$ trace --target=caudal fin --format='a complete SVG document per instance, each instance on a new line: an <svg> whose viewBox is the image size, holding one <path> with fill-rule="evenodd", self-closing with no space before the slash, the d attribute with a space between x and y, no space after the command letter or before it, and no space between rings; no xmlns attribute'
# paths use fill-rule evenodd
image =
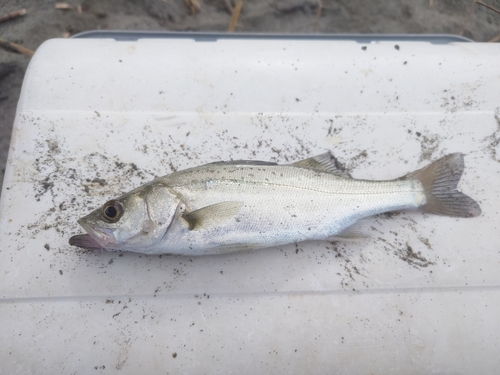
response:
<svg viewBox="0 0 500 375"><path fill-rule="evenodd" d="M424 168L409 174L407 177L417 179L421 182L424 188L427 202L422 208L426 212L442 215L458 217L473 217L481 215L481 209L477 203L471 198L464 194L456 190L459 181L464 171L464 161L463 154L459 153L454 153L441 158Z"/></svg>

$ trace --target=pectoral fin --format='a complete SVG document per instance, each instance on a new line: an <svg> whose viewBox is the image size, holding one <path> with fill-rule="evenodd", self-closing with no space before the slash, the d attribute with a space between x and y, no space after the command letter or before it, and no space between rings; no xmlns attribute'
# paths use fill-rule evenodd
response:
<svg viewBox="0 0 500 375"><path fill-rule="evenodd" d="M183 218L188 222L190 230L197 230L203 228L207 228L219 225L236 216L240 211L243 205L243 202L237 201L226 201L201 208L191 212L183 214Z"/></svg>

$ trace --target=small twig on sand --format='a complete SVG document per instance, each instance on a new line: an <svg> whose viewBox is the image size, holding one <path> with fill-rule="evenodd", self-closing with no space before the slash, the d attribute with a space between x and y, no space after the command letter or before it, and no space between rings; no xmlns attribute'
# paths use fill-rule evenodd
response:
<svg viewBox="0 0 500 375"><path fill-rule="evenodd" d="M201 6L198 0L184 0L189 9L190 9L191 15L193 15L200 11L201 10Z"/></svg>
<svg viewBox="0 0 500 375"><path fill-rule="evenodd" d="M6 48L8 50L13 50L20 53L31 57L33 56L35 52L18 44L6 41L5 39L0 38L0 47Z"/></svg>
<svg viewBox="0 0 500 375"><path fill-rule="evenodd" d="M26 14L26 9L21 9L21 10L7 14L3 15L0 15L0 23L8 21L14 19L18 18Z"/></svg>
<svg viewBox="0 0 500 375"><path fill-rule="evenodd" d="M66 10L72 9L72 7L71 5L67 3L60 2L55 4L55 9Z"/></svg>
<svg viewBox="0 0 500 375"><path fill-rule="evenodd" d="M491 43L500 42L500 34L498 35L487 41L487 42Z"/></svg>
<svg viewBox="0 0 500 375"><path fill-rule="evenodd" d="M459 34L461 36L463 35L467 25L470 17L474 9L475 5L477 1L478 0L473 0L471 5L468 11L466 18L462 27Z"/></svg>
<svg viewBox="0 0 500 375"><path fill-rule="evenodd" d="M232 14L233 10L233 7L231 3L231 0L224 0L224 3L229 14Z"/></svg>
<svg viewBox="0 0 500 375"><path fill-rule="evenodd" d="M315 34L318 30L319 26L319 22L320 20L323 7L322 0L318 0L318 5L315 22L314 21L313 31Z"/></svg>
<svg viewBox="0 0 500 375"><path fill-rule="evenodd" d="M82 6L81 5L77 5L77 10L79 14L82 14L83 10L82 12Z"/></svg>
<svg viewBox="0 0 500 375"><path fill-rule="evenodd" d="M429 6L432 7L433 7L434 3L434 1L433 0L429 0Z"/></svg>
<svg viewBox="0 0 500 375"><path fill-rule="evenodd" d="M481 1L478 0L475 2L479 5L481 5L499 14L500 14L500 10L497 9L489 5L484 3Z"/></svg>
<svg viewBox="0 0 500 375"><path fill-rule="evenodd" d="M236 27L237 22L239 18L243 3L243 1L241 0L236 3L232 13L230 23L228 28L228 32L234 32Z"/></svg>

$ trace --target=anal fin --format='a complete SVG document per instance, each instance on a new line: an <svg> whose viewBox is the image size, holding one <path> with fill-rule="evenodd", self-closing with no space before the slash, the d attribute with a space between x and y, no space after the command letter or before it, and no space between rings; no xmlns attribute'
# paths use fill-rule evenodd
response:
<svg viewBox="0 0 500 375"><path fill-rule="evenodd" d="M370 222L369 219L361 219L352 225L346 228L336 235L326 238L330 241L351 242L356 242L356 243L365 241L372 237L368 234Z"/></svg>
<svg viewBox="0 0 500 375"><path fill-rule="evenodd" d="M362 242L370 238L371 237L366 234L361 232L353 231L345 231L335 236L329 237L326 239L329 241L350 242L355 242L357 243Z"/></svg>

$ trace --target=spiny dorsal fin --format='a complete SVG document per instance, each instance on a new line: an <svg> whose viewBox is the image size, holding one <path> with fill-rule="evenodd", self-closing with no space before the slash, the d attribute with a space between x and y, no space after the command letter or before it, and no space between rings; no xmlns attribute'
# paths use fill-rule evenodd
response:
<svg viewBox="0 0 500 375"><path fill-rule="evenodd" d="M332 152L327 152L322 154L290 164L293 166L314 170L320 172L324 172L333 174L340 177L348 178L352 178L350 174L346 171L344 166L330 153Z"/></svg>
<svg viewBox="0 0 500 375"><path fill-rule="evenodd" d="M197 210L183 214L183 218L188 222L190 231L202 228L207 228L218 225L236 216L243 206L243 202L237 201L226 201L201 208Z"/></svg>

